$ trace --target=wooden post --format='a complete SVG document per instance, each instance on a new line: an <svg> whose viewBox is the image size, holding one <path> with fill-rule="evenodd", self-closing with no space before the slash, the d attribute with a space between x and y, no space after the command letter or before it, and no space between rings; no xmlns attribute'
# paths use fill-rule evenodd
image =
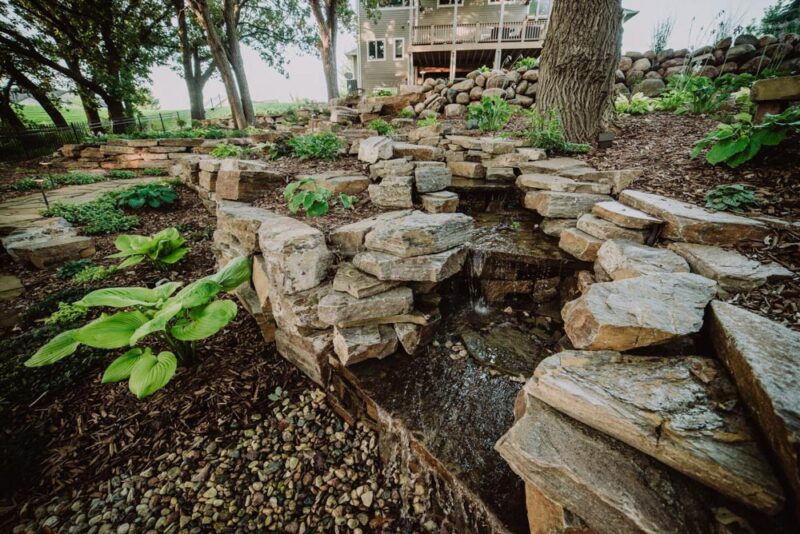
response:
<svg viewBox="0 0 800 534"><path fill-rule="evenodd" d="M494 65L493 66L494 70L499 70L501 67L501 50L502 42L504 31L504 20L505 0L501 0L500 16L499 23L498 35L497 40L497 48L495 51Z"/></svg>
<svg viewBox="0 0 800 534"><path fill-rule="evenodd" d="M453 49L451 52L450 67L449 80L452 81L455 79L456 65L456 50L455 50L457 39L457 21L459 0L453 0L454 2L453 20L452 33L452 41Z"/></svg>

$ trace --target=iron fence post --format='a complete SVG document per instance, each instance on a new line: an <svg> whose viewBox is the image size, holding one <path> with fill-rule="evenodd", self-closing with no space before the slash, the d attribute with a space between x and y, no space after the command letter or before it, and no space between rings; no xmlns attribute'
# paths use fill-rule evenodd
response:
<svg viewBox="0 0 800 534"><path fill-rule="evenodd" d="M162 127L162 131L166 132L166 130L162 114L159 111L159 116Z"/></svg>

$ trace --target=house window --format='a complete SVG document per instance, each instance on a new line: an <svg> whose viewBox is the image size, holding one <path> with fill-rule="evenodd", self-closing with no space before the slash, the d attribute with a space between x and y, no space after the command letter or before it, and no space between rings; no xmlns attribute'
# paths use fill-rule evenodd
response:
<svg viewBox="0 0 800 534"><path fill-rule="evenodd" d="M367 42L368 46L368 61L379 61L385 59L385 41L382 39L378 40L372 40Z"/></svg>
<svg viewBox="0 0 800 534"><path fill-rule="evenodd" d="M393 42L393 58L396 60L404 58L404 38L396 38Z"/></svg>
<svg viewBox="0 0 800 534"><path fill-rule="evenodd" d="M551 10L552 4L552 0L531 0L529 6L529 15L532 17L545 18L549 17Z"/></svg>
<svg viewBox="0 0 800 534"><path fill-rule="evenodd" d="M438 7L453 7L457 1L459 6L463 6L463 0L437 0L438 4Z"/></svg>

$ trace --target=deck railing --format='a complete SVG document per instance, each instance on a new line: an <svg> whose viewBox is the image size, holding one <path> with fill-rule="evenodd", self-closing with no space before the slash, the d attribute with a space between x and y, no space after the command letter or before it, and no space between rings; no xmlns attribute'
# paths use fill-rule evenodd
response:
<svg viewBox="0 0 800 534"><path fill-rule="evenodd" d="M525 21L504 22L501 29L500 22L488 22L456 25L455 44L473 43L488 43L497 42L499 36L502 43L538 41L544 39L547 24L547 20L529 20ZM454 41L452 24L414 26L413 45L423 45L450 44Z"/></svg>

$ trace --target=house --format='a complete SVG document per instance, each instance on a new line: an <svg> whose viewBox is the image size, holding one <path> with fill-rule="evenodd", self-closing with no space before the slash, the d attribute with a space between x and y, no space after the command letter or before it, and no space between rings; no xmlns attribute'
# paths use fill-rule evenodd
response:
<svg viewBox="0 0 800 534"><path fill-rule="evenodd" d="M539 56L546 34L553 0L385 0L382 7L378 8L379 18L372 19L362 4L358 2L357 48L347 53L349 69L356 76L349 84L368 93L380 88L393 88L403 84L421 83L426 77L447 77L454 79L482 66L497 68L511 65L519 56ZM625 21L637 12L625 10Z"/></svg>

